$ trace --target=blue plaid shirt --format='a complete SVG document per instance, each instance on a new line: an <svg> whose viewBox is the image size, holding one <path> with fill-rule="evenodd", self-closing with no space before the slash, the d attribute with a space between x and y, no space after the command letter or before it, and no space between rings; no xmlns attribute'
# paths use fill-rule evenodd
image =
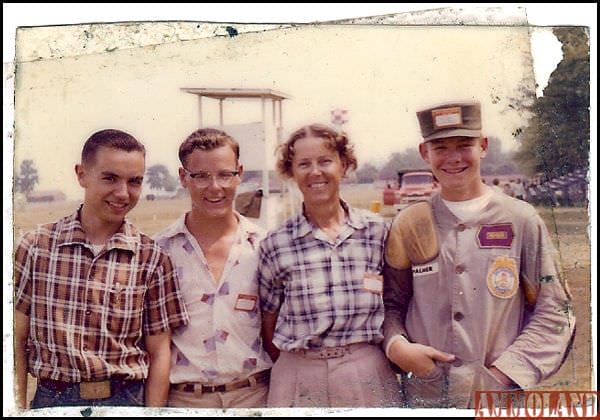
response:
<svg viewBox="0 0 600 420"><path fill-rule="evenodd" d="M372 287L365 287L373 284L369 279L375 279L375 284L379 284L383 263L383 253L388 227L383 218L366 210L349 208L348 204L341 202L348 215L347 220L335 242L329 241L323 232L309 223L303 213L291 218L280 227L270 232L261 243L258 277L262 310L271 313L279 311L273 342L281 350L302 349L339 346L361 342L379 343L383 340L382 327L384 312L382 294Z"/></svg>

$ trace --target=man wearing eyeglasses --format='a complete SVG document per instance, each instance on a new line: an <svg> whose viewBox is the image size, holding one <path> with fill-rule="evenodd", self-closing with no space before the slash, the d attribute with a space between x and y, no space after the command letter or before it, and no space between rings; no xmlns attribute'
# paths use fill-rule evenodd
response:
<svg viewBox="0 0 600 420"><path fill-rule="evenodd" d="M191 322L185 327L173 332L172 339L169 403L170 407L227 408L265 407L269 376L272 361L263 349L260 332L261 319L258 302L258 285L256 281L259 242L264 236L264 231L234 210L234 200L243 170L239 160L239 143L225 132L204 127L195 131L179 147L179 158L182 166L179 170L180 183L188 190L191 200L191 208L174 223L156 235L155 239L170 255L178 271L182 291Z"/></svg>

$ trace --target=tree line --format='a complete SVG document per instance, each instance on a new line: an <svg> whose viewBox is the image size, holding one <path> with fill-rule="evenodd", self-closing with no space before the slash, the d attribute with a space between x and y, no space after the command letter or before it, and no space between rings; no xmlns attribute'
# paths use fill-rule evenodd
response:
<svg viewBox="0 0 600 420"><path fill-rule="evenodd" d="M151 165L146 171L145 180L151 189L164 190L168 192L172 192L176 191L178 184L178 178L170 174L168 168L162 164ZM21 162L19 172L15 177L15 191L26 195L32 192L39 181L39 174L32 159L26 159Z"/></svg>

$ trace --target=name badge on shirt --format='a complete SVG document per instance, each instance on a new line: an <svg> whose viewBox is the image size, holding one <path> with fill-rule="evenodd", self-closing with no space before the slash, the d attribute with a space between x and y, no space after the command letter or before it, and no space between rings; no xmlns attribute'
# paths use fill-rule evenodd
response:
<svg viewBox="0 0 600 420"><path fill-rule="evenodd" d="M242 294L238 294L238 295L234 309L249 312L254 312L257 302L257 296L253 295Z"/></svg>
<svg viewBox="0 0 600 420"><path fill-rule="evenodd" d="M383 294L383 276L378 274L372 273L365 273L363 279L363 288L371 293L379 294Z"/></svg>
<svg viewBox="0 0 600 420"><path fill-rule="evenodd" d="M499 224L483 225L479 227L477 234L477 240L480 248L511 248L514 237L514 232L512 223L503 223Z"/></svg>
<svg viewBox="0 0 600 420"><path fill-rule="evenodd" d="M438 273L439 270L437 261L435 262L434 262L422 265L416 265L412 267L412 269L413 277L417 277L431 274Z"/></svg>

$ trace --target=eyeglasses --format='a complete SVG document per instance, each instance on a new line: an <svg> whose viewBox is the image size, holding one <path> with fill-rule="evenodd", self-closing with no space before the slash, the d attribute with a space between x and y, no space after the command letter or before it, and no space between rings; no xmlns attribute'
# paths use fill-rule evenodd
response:
<svg viewBox="0 0 600 420"><path fill-rule="evenodd" d="M211 185L212 180L213 176L220 187L230 187L234 179L239 173L239 171L222 171L217 173L216 175L209 172L203 171L194 173L189 171L185 168L182 169L189 175L194 185L200 188L205 188Z"/></svg>

